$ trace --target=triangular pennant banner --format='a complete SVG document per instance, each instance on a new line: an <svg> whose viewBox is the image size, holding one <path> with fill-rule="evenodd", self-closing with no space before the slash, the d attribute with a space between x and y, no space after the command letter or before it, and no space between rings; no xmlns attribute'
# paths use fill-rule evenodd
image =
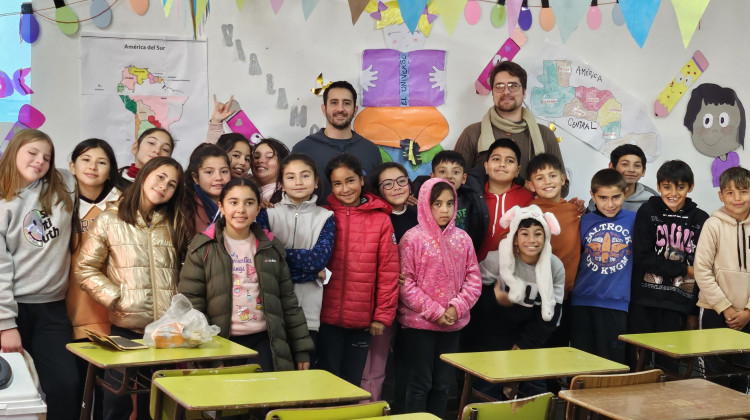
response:
<svg viewBox="0 0 750 420"><path fill-rule="evenodd" d="M236 0L237 5L239 10L243 10L242 9L244 6L246 0Z"/></svg>
<svg viewBox="0 0 750 420"><path fill-rule="evenodd" d="M317 5L319 1L320 0L301 0L304 17L305 20L307 20L314 9Z"/></svg>
<svg viewBox="0 0 750 420"><path fill-rule="evenodd" d="M209 0L193 0L192 4L194 21L193 20L194 30L194 38L197 38L197 35L203 32L203 27L209 14L210 10Z"/></svg>
<svg viewBox="0 0 750 420"><path fill-rule="evenodd" d="M685 48L687 48L700 20L708 5L711 0L672 0L672 2L677 18L683 42Z"/></svg>
<svg viewBox="0 0 750 420"><path fill-rule="evenodd" d="M435 0L436 8L447 31L451 36L454 31L468 0Z"/></svg>
<svg viewBox="0 0 750 420"><path fill-rule="evenodd" d="M427 3L427 0L399 0L399 5L402 17L410 32L414 33L417 27L418 23Z"/></svg>
<svg viewBox="0 0 750 420"><path fill-rule="evenodd" d="M561 38L563 42L566 42L569 37L575 30L590 6L589 2L578 0L558 0L551 5L555 13L557 25L559 29Z"/></svg>
<svg viewBox="0 0 750 420"><path fill-rule="evenodd" d="M279 11L284 1L285 0L271 0L271 5L273 10L275 14L278 14Z"/></svg>
<svg viewBox="0 0 750 420"><path fill-rule="evenodd" d="M174 0L162 0L164 9L165 17L168 17L171 11L171 10Z"/></svg>
<svg viewBox="0 0 750 420"><path fill-rule="evenodd" d="M519 16L522 3L522 0L506 0L507 18L507 25L509 37L512 36L518 21Z"/></svg>
<svg viewBox="0 0 750 420"><path fill-rule="evenodd" d="M660 4L661 0L620 0L619 3L628 29L633 37L640 47L643 47Z"/></svg>
<svg viewBox="0 0 750 420"><path fill-rule="evenodd" d="M356 23L366 7L370 0L348 0L349 5L351 14L352 25L356 24Z"/></svg>

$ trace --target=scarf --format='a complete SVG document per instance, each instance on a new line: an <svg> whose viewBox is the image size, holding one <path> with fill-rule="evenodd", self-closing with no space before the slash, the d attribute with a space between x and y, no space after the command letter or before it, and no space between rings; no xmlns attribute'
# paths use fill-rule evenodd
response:
<svg viewBox="0 0 750 420"><path fill-rule="evenodd" d="M207 217L210 223L209 224L214 222L218 213L218 206L199 185L195 184L194 188L197 196L201 202L204 208Z"/></svg>
<svg viewBox="0 0 750 420"><path fill-rule="evenodd" d="M133 179L136 177L140 169L135 166L135 163L132 163L128 169L127 172L127 176Z"/></svg>
<svg viewBox="0 0 750 420"><path fill-rule="evenodd" d="M508 133L515 134L520 133L528 129L532 142L534 154L540 154L545 152L545 149L540 130L533 114L527 108L522 107L523 114L522 115L523 120L519 123L512 122L499 116L493 105L484 116L481 122L481 131L479 141L477 147L477 151L486 151L496 139L493 133L492 126L496 127Z"/></svg>

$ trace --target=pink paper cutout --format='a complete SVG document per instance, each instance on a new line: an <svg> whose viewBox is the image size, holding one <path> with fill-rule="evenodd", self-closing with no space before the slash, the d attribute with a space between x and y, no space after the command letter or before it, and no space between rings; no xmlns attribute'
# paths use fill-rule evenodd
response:
<svg viewBox="0 0 750 420"><path fill-rule="evenodd" d="M591 6L587 13L587 24L591 30L596 30L600 27L602 18L601 16L601 12L598 6Z"/></svg>
<svg viewBox="0 0 750 420"><path fill-rule="evenodd" d="M31 69L30 67L17 70L14 74L13 79L15 89L19 94L23 96L34 93L32 89L26 84L25 80L26 76L30 73Z"/></svg>
<svg viewBox="0 0 750 420"><path fill-rule="evenodd" d="M480 20L481 16L481 8L476 0L469 0L466 5L464 10L464 14L465 18L470 25L475 25Z"/></svg>
<svg viewBox="0 0 750 420"><path fill-rule="evenodd" d="M278 14L279 11L284 1L285 0L271 0L271 5L273 10L275 14Z"/></svg>
<svg viewBox="0 0 750 420"><path fill-rule="evenodd" d="M520 13L522 2L524 0L507 0L506 2L507 18L507 25L509 37L513 35L513 32L517 24Z"/></svg>

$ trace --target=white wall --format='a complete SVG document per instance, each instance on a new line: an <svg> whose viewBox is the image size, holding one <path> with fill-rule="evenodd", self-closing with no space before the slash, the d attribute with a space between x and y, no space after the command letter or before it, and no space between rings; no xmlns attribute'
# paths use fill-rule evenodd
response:
<svg viewBox="0 0 750 420"><path fill-rule="evenodd" d="M319 110L322 99L309 93L317 75L322 72L326 81L344 79L357 85L362 49L383 47L382 36L368 15L361 16L357 24L352 27L347 0L322 0L306 22L298 1L286 0L278 15L274 15L268 0L249 0L241 12L232 0L213 0L204 35L208 42L209 93L226 100L232 93L264 135L278 137L290 145L307 135L312 124L323 126L325 121ZM750 105L746 79L749 52L744 43L750 36L746 18L750 13L750 2L742 0L715 0L710 4L690 45L684 50L671 2L664 0L661 5L644 48L639 48L625 27L614 26L611 19L612 5L601 5L603 21L598 32L588 29L584 18L563 47L593 66L644 103L650 110L656 97L697 48L701 49L711 65L697 83L711 82L736 89L741 100ZM40 18L41 37L32 47L33 104L47 116L44 128L56 141L60 167L80 138L80 59L79 35L67 37L52 23ZM452 127L443 147L450 148L465 125L479 120L491 104L491 98L474 94L473 81L507 36L507 28L494 28L489 22L489 12L495 1L481 2L483 17L479 24L471 26L462 17L453 34L449 36L439 18L424 48L447 50L448 92L447 103L439 108ZM708 212L719 206L716 190L711 187L710 166L713 159L698 153L693 146L688 131L681 125L689 92L667 118L654 118L662 140L662 155L649 166L645 183L654 187L656 169L666 159L681 158L692 166L698 181L692 196ZM184 4L180 15L175 10L165 19L160 0L153 0L146 16L136 16L126 0L119 0L113 7L113 23L102 31L89 22L81 24L81 30L142 35L193 36ZM561 147L565 162L574 175L570 186L574 195L587 196L587 186L593 172L607 165L607 158L576 139L563 135ZM539 8L531 8L536 23L527 34L528 41L515 60L529 68L546 40L561 43L557 28L545 33L537 24ZM277 96L266 93L266 73L274 74L275 88L285 87L289 105L306 105L308 109L308 127L289 127L289 110L275 109ZM247 61L239 61L234 47L225 47L220 25L234 24L234 37L242 41L246 57L255 52L264 75L249 76ZM88 2L71 5L82 19L88 16ZM739 150L741 162L750 166L750 153ZM51 1L34 0L34 8L50 7ZM7 131L11 124L1 123L0 129Z"/></svg>

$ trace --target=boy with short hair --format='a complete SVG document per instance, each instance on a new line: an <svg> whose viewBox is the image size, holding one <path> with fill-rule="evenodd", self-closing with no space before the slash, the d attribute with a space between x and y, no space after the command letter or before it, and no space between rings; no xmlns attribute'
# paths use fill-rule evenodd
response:
<svg viewBox="0 0 750 420"><path fill-rule="evenodd" d="M622 174L627 185L623 208L635 212L651 197L659 195L653 189L638 182L645 175L647 159L644 152L639 146L631 144L625 144L614 148L610 154L610 159L609 168L615 169ZM590 200L587 211L591 212L595 210L594 200Z"/></svg>
<svg viewBox="0 0 750 420"><path fill-rule="evenodd" d="M500 218L515 205L522 207L528 206L533 198L532 193L517 183L520 172L521 150L515 142L507 138L501 138L492 143L488 149L484 166L484 174L480 179L484 185L484 197L489 216L489 225L478 254L478 262L483 261L489 252L497 250L500 242L508 234L508 229L500 226Z"/></svg>
<svg viewBox="0 0 750 420"><path fill-rule="evenodd" d="M571 322L575 327L571 329L571 346L620 363L625 363L625 344L618 340L618 336L627 332L627 314L630 297L631 278L633 265L632 256L632 232L635 220L635 213L622 208L627 185L623 175L613 169L604 169L597 172L591 180L591 195L596 205L596 210L583 216L580 225L580 237L583 250L574 287L571 296Z"/></svg>
<svg viewBox="0 0 750 420"><path fill-rule="evenodd" d="M712 213L703 226L702 233L698 243L695 258L695 278L699 287L700 329L726 327L750 333L750 264L748 260L750 253L750 171L741 167L734 167L726 170L719 176L720 186L719 197L724 206ZM721 366L712 358L705 358L707 374L721 373ZM732 384L733 388L743 391L740 384ZM747 364L747 360L740 361L735 359L735 363ZM741 356L746 359L747 354Z"/></svg>
<svg viewBox="0 0 750 420"><path fill-rule="evenodd" d="M687 196L694 188L694 175L689 165L679 159L664 162L657 172L657 188L661 196L651 198L637 210L633 235L633 270L628 333L644 333L674 331L697 328L697 291L693 267L696 248L703 224L709 216ZM657 364L664 365L668 360L658 357ZM634 356L633 363L638 363Z"/></svg>

